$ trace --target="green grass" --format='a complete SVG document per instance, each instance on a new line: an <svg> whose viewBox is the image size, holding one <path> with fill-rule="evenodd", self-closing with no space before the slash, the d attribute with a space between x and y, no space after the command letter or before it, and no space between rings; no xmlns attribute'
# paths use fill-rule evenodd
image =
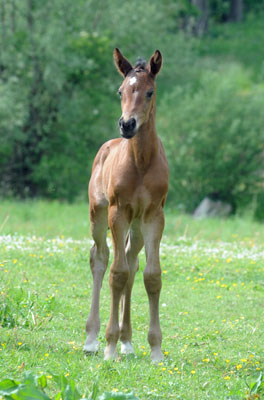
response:
<svg viewBox="0 0 264 400"><path fill-rule="evenodd" d="M113 362L103 362L104 334L109 312L109 290L106 278L103 285L101 301L101 347L98 355L86 357L81 350L85 339L85 325L91 298L92 281L89 265L90 238L88 219L88 207L85 203L72 205L42 202L2 202L0 208L0 320L0 379L11 377L20 380L26 372L47 376L50 395L57 390L51 374L62 374L74 380L80 393L90 393L94 382L98 382L100 391L134 392L140 399L250 399L249 388L258 378L263 370L264 342L263 338L264 322L263 309L264 301L264 226L246 219L210 220L197 221L186 215L178 215L168 209L161 253L163 283L160 312L165 360L158 365L151 365L149 357L150 353L147 341L148 321L148 304L143 282L144 254L140 254L140 270L137 275L133 292L132 313L135 356L121 357ZM258 393L263 395L263 386L258 386Z"/></svg>

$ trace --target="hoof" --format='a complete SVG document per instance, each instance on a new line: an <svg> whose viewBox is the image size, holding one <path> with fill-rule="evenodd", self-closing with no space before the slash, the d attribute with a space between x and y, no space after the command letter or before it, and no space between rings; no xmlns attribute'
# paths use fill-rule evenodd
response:
<svg viewBox="0 0 264 400"><path fill-rule="evenodd" d="M107 346L104 351L104 360L114 360L118 358L118 354L116 350L115 345L114 347L112 346Z"/></svg>
<svg viewBox="0 0 264 400"><path fill-rule="evenodd" d="M83 348L83 351L87 353L94 353L98 352L99 348L99 342L95 339L94 341L90 342L87 343L87 339L86 341Z"/></svg>
<svg viewBox="0 0 264 400"><path fill-rule="evenodd" d="M152 363L156 363L161 361L165 358L164 357L162 353L160 348L155 348L157 349L152 349L151 352L151 359Z"/></svg>
<svg viewBox="0 0 264 400"><path fill-rule="evenodd" d="M121 342L121 354L126 354L126 355L130 354L134 354L134 350L132 344L129 342Z"/></svg>

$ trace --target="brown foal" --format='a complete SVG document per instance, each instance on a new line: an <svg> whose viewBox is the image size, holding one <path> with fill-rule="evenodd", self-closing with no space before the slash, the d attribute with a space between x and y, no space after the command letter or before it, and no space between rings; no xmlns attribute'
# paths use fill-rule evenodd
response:
<svg viewBox="0 0 264 400"><path fill-rule="evenodd" d="M159 319L159 300L161 288L161 272L159 256L159 248L164 226L164 215L163 211L168 189L168 165L163 146L157 135L155 127L155 79L162 65L162 57L160 51L155 51L148 63L139 62L134 68L119 50L114 49L114 59L117 69L123 75L124 80L119 90L121 99L122 115L119 121L120 131L122 138L110 140L101 147L94 161L89 188L89 200L91 227L94 244L90 252L90 264L93 277L93 292L90 312L86 325L87 338L84 347L85 352L97 352L99 344L97 338L100 327L99 300L102 281L107 267L109 255L106 239L107 230L110 226L112 236L114 257L109 276L109 282L111 293L111 304L110 317L106 331L107 345L104 352L105 360L117 357L116 347L119 337L121 341L121 353L126 354L133 353L130 314L131 293L135 275L138 268L138 254L145 245L146 265L144 272L144 282L149 301L150 321L148 339L151 349L151 361L158 361L162 359L161 345L162 337ZM121 300L121 317L119 326L119 304Z"/></svg>

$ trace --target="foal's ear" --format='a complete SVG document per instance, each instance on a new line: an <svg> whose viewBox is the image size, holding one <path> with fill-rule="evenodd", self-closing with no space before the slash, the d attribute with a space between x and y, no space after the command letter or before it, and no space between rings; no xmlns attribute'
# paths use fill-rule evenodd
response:
<svg viewBox="0 0 264 400"><path fill-rule="evenodd" d="M156 50L152 56L149 61L148 66L149 73L150 73L155 77L159 72L161 68L162 64L162 55L160 51L158 50Z"/></svg>
<svg viewBox="0 0 264 400"><path fill-rule="evenodd" d="M127 75L133 68L129 61L124 57L118 48L115 48L113 54L114 60L116 67L120 74L126 77Z"/></svg>

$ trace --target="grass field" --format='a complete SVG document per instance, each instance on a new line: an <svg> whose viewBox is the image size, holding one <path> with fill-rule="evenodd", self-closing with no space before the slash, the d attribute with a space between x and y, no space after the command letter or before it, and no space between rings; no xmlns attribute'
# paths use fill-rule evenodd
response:
<svg viewBox="0 0 264 400"><path fill-rule="evenodd" d="M89 249L91 245L88 217L88 207L85 203L72 205L40 202L0 202L0 380L7 377L19 379L28 371L47 377L50 396L57 391L52 375L62 373L77 384L80 393L87 395L91 390L94 382L98 382L99 392L107 391L127 393L131 391L140 399L251 399L264 397L264 389L261 380L264 352L264 226L245 219L212 220L196 221L186 215L177 215L171 210L167 210L166 227L161 249L163 283L160 312L163 341L164 361L155 366L150 363L147 339L148 323L148 304L143 282L144 254L140 254L140 270L137 275L133 292L132 315L135 356L123 357L111 362L103 362L104 334L109 312L109 290L106 278L102 290L100 348L98 355L86 357L81 350L85 339L85 324L90 305L92 281L89 265Z"/></svg>

